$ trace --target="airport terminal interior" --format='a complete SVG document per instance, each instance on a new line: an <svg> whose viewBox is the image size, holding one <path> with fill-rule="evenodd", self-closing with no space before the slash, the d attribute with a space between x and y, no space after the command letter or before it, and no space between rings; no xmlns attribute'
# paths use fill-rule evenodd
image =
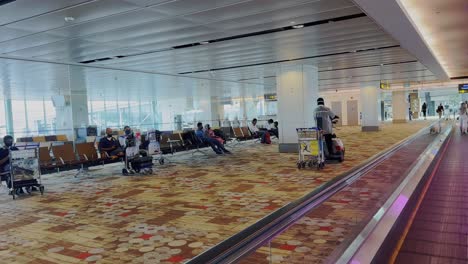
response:
<svg viewBox="0 0 468 264"><path fill-rule="evenodd" d="M292 263L433 263L468 263L467 209L468 169L468 43L467 0L31 0L0 0L0 263L37 264L88 263L188 263L192 264L225 263L261 264Z"/></svg>

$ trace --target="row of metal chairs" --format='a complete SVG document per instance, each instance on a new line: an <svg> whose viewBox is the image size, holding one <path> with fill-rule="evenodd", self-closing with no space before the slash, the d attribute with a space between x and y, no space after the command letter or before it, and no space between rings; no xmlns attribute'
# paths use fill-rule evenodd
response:
<svg viewBox="0 0 468 264"><path fill-rule="evenodd" d="M99 153L95 146L95 143L91 142L81 143L75 144L75 149L72 142L66 142L62 145L54 145L49 148L47 147L39 147L39 157L41 172L46 173L78 169L84 169L92 166L101 165L118 161L120 157L109 157L106 152Z"/></svg>
<svg viewBox="0 0 468 264"><path fill-rule="evenodd" d="M61 171L77 169L84 169L91 166L102 165L115 162L120 161L121 157L109 157L106 152L99 153L94 139L92 142L78 143L73 146L73 142L62 142L62 144L52 144L48 146L43 146L39 147L39 156L41 171L45 173L57 172ZM162 132L160 144L161 150L165 153L173 153L179 151L193 150L194 149L198 150L208 146L199 140L193 131L177 132ZM227 142L239 142L247 140L254 139L254 137L247 127L223 127L218 128L224 135Z"/></svg>

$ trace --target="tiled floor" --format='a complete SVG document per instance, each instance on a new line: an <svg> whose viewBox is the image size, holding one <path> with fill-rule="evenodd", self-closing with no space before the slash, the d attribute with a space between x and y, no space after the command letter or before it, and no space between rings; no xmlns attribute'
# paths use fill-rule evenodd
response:
<svg viewBox="0 0 468 264"><path fill-rule="evenodd" d="M44 176L46 192L42 198L39 194L22 197L14 202L7 194L0 196L0 263L74 263L85 262L108 263L177 263L185 261L246 227L272 211L312 190L321 184L346 171L378 152L415 132L427 124L422 121L408 124L385 126L377 133L361 133L358 128L344 128L336 132L344 139L347 150L345 163L327 165L324 171L306 170L298 171L295 167L296 155L277 153L277 146L252 145L234 149L234 155L221 157L212 156L208 159L183 155L172 159L179 163L157 168L153 176L122 177L119 173L121 166L117 165L94 171L91 177L74 179L71 173ZM364 192L362 198L373 196Z"/></svg>
<svg viewBox="0 0 468 264"><path fill-rule="evenodd" d="M468 192L468 162L466 161L468 156L468 136L462 136L456 131L448 148L444 156L414 220L397 258L396 263L468 263Z"/></svg>
<svg viewBox="0 0 468 264"><path fill-rule="evenodd" d="M252 263L321 263L325 261L333 262L333 258L339 255L383 204L394 189L400 182L415 160L435 137L431 135L425 135L405 147L376 167L364 175L354 183L333 196L323 204L309 213L283 233L271 241L271 249L267 246L263 247L242 262L243 264Z"/></svg>

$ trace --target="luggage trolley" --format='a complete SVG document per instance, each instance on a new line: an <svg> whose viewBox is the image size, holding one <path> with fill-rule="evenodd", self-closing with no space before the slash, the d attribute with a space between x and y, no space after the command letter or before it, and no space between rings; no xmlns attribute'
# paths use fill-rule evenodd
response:
<svg viewBox="0 0 468 264"><path fill-rule="evenodd" d="M124 163L124 167L122 170L122 175L127 175L136 173L145 174L153 174L152 166L153 168L152 157L150 156L142 156L138 145L134 136L132 135L131 137L127 137L126 141L125 156Z"/></svg>
<svg viewBox="0 0 468 264"><path fill-rule="evenodd" d="M10 193L15 200L17 193L17 191L22 188L25 188L28 193L31 194L31 187L38 187L42 196L44 192L44 186L42 185L40 169L39 164L39 155L37 147L32 149L19 150L13 151L9 150L10 170L9 180L10 182Z"/></svg>
<svg viewBox="0 0 468 264"><path fill-rule="evenodd" d="M161 134L159 131L155 130L149 130L147 134L147 140L149 141L148 150L148 155L152 156L156 160L158 161L160 165L164 165L165 161L165 159L161 150L160 146Z"/></svg>
<svg viewBox="0 0 468 264"><path fill-rule="evenodd" d="M315 127L311 128L298 128L296 129L298 137L299 153L299 159L297 163L298 169L305 168L306 166L311 167L315 166L319 170L324 168L325 162L324 150L323 141L321 133L319 129Z"/></svg>

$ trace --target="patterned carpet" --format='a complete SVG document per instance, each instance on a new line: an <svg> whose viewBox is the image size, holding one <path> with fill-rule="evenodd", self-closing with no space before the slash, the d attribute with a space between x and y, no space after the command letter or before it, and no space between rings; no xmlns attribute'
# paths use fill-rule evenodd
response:
<svg viewBox="0 0 468 264"><path fill-rule="evenodd" d="M328 164L323 171L307 170L296 170L297 156L292 154L279 154L275 145L246 144L233 149L234 155L221 157L210 154L209 158L184 154L173 156L171 164L157 167L153 176L120 177L121 164L94 168L89 177L73 178L73 172L44 176L45 195L24 196L14 201L6 193L0 197L0 255L2 262L17 263L181 263L236 233L285 204L300 197L339 174L344 172L380 151L407 137L427 125L427 122L414 122L410 124L384 125L380 132L361 133L357 127L347 127L337 131L345 143L347 152L346 162L339 164ZM344 230L334 229L333 234L342 234ZM328 222L318 226L328 227L332 224ZM318 221L311 218L312 225ZM382 181L380 185L385 186L386 182Z"/></svg>

